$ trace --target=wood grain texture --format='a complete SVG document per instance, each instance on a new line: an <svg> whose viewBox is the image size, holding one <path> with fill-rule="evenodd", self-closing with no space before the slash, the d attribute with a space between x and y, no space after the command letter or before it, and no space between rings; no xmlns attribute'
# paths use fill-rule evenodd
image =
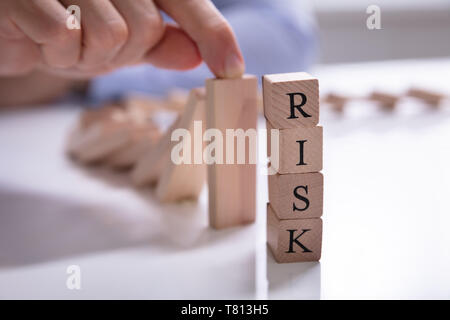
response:
<svg viewBox="0 0 450 320"><path fill-rule="evenodd" d="M282 220L277 217L269 203L267 206L267 239L268 245L275 259L279 263L315 261L319 261L321 257L322 241L322 218L287 220ZM304 248L297 244L294 240L295 238Z"/></svg>
<svg viewBox="0 0 450 320"><path fill-rule="evenodd" d="M218 229L250 223L255 220L256 202L256 164L244 164L208 164L209 215L209 222L211 227ZM253 76L245 76L240 79L210 79L206 80L207 98L207 127L220 130L225 138L225 129L256 129L257 123L257 79ZM249 151L249 146L247 143L246 148L247 156ZM223 154L225 158L225 146Z"/></svg>
<svg viewBox="0 0 450 320"><path fill-rule="evenodd" d="M157 198L162 202L173 202L185 200L193 200L197 199L204 185L206 178L206 167L204 163L196 164L194 162L193 152L191 152L192 164L181 164L177 165L170 160L163 170L157 186L156 193ZM179 127L188 130L191 136L191 150L195 150L194 143L194 121L201 121L202 126L200 131L204 132L205 112L205 89L193 89L189 96ZM172 141L170 145L170 150L180 142ZM203 142L199 143L203 146Z"/></svg>
<svg viewBox="0 0 450 320"><path fill-rule="evenodd" d="M271 122L275 128L315 127L319 121L319 87L318 80L307 73L301 72L298 73L293 73L266 75L263 78L264 113L266 118ZM295 114L296 118L289 119L291 115L291 102L290 93L300 93L305 95L307 99L305 104L301 108L309 117L304 116L296 109ZM300 104L302 98L295 96L295 104Z"/></svg>
<svg viewBox="0 0 450 320"><path fill-rule="evenodd" d="M278 173L281 174L302 173L317 172L321 171L323 166L323 129L320 125L312 128L303 128L279 129L279 137L278 144L279 158ZM272 157L272 145L270 137L271 131L273 128L271 123L267 120L266 127L268 131L268 140L267 142L268 152ZM303 160L302 162L300 156L301 145L303 145ZM277 150L276 145L273 149ZM276 165L275 164L272 160L272 165Z"/></svg>
<svg viewBox="0 0 450 320"><path fill-rule="evenodd" d="M304 219L321 217L323 212L323 197L324 185L323 174L317 173L294 174L282 175L277 174L269 176L269 201L273 209L280 219Z"/></svg>

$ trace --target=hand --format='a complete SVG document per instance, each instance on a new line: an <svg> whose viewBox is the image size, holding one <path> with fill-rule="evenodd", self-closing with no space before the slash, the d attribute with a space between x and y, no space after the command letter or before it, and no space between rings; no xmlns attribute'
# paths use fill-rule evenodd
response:
<svg viewBox="0 0 450 320"><path fill-rule="evenodd" d="M222 78L240 77L244 71L243 58L232 30L224 18L209 0L11 0L0 0L0 76L15 76L27 74L37 69L71 78L87 79L93 76L111 71L122 66L146 63L162 68L182 70L194 68L204 60L215 75ZM66 22L69 16L65 8L71 5L78 5L81 9L81 29L67 29ZM164 11L176 21L178 25L164 24L159 10Z"/></svg>

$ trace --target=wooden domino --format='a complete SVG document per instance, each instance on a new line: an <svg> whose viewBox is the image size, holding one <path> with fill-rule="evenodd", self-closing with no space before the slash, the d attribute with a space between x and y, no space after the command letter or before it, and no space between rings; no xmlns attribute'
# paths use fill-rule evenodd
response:
<svg viewBox="0 0 450 320"><path fill-rule="evenodd" d="M273 209L277 214L280 219L298 219L317 218L322 216L323 210L323 188L324 182L323 175L318 171L313 173L295 174L289 174L283 175L277 174L269 176L269 201Z"/></svg>
<svg viewBox="0 0 450 320"><path fill-rule="evenodd" d="M351 99L351 97L346 96L338 94L331 92L324 97L323 102L328 103L333 110L339 113L343 112L346 105Z"/></svg>
<svg viewBox="0 0 450 320"><path fill-rule="evenodd" d="M265 75L263 78L263 88L264 110L265 116L274 128L314 127L318 124L319 118L319 88L317 79L304 72L294 73Z"/></svg>
<svg viewBox="0 0 450 320"><path fill-rule="evenodd" d="M385 92L379 91L373 91L368 98L370 100L378 102L385 110L392 111L395 107L400 99L400 96Z"/></svg>
<svg viewBox="0 0 450 320"><path fill-rule="evenodd" d="M185 200L197 199L204 185L206 178L206 167L202 161L196 164L192 158L190 164L176 164L169 160L162 172L156 190L156 196L162 202L173 202ZM179 127L189 131L191 137L190 146L191 150L195 150L194 132L195 128L195 122L200 125L199 129L204 132L205 106L205 92L203 88L192 90L189 97L182 117L179 123ZM173 150L174 146L180 142L175 141L171 141L169 150ZM201 140L200 147L204 144Z"/></svg>
<svg viewBox="0 0 450 320"><path fill-rule="evenodd" d="M320 172L323 165L323 127L317 126L319 119L319 89L317 79L305 73L293 73L263 76L263 94L268 142L267 146L271 169L278 173L269 175L269 203L267 207L267 241L276 261L281 263L290 262L317 261L321 258L322 232L323 194L323 176ZM339 97L330 102L338 104L342 109L347 100Z"/></svg>
<svg viewBox="0 0 450 320"><path fill-rule="evenodd" d="M214 163L208 165L209 215L209 222L211 227L218 229L250 223L255 220L256 202L256 164L247 164L222 164ZM257 79L253 76L245 76L240 79L210 79L206 80L207 100L207 128L219 129L225 138L226 129L256 129L257 123ZM247 143L245 153L257 151L251 150Z"/></svg>
<svg viewBox="0 0 450 320"><path fill-rule="evenodd" d="M413 87L408 90L407 95L408 96L416 98L421 100L433 107L438 107L443 99L445 99L445 95L439 93L424 89Z"/></svg>
<svg viewBox="0 0 450 320"><path fill-rule="evenodd" d="M187 102L190 107L189 112L183 112L172 125L158 142L154 148L151 148L145 152L138 161L131 175L133 183L137 186L154 185L157 183L164 169L171 161L170 157L171 147L172 145L171 140L172 132L176 129L183 127L187 129L193 119L194 111L198 103L205 99L204 89L192 89Z"/></svg>
<svg viewBox="0 0 450 320"><path fill-rule="evenodd" d="M267 121L266 126L268 133L268 148L272 161L272 166L278 167L278 173L283 174L304 173L321 171L323 165L322 161L323 153L323 128L319 126L308 128L300 128L279 129L279 138L277 142L278 148L276 144L272 146L271 132L274 128L272 127L271 123ZM272 153L278 151L278 159ZM274 163L275 159L278 160L278 164Z"/></svg>
<svg viewBox="0 0 450 320"><path fill-rule="evenodd" d="M145 153L139 158L131 174L131 178L134 184L139 187L147 185L155 185L157 182L163 169L170 159L170 146L172 131L178 128L182 117L180 115L177 119L162 137L161 137L156 145L147 149Z"/></svg>
<svg viewBox="0 0 450 320"><path fill-rule="evenodd" d="M161 134L158 128L152 126L152 128L141 130L136 130L132 135L131 140L129 144L111 154L106 161L109 166L113 168L122 170L132 168L136 164L140 157L144 155L147 150L154 148L154 147L160 138Z"/></svg>
<svg viewBox="0 0 450 320"><path fill-rule="evenodd" d="M122 110L116 109L94 113L88 112L84 117L82 116L78 125L69 138L67 149L70 155L74 157L81 162L87 164L100 162L114 152L128 145L132 136L134 128L130 127L126 114Z"/></svg>
<svg viewBox="0 0 450 320"><path fill-rule="evenodd" d="M295 262L318 261L321 257L322 235L322 218L304 219L280 219L276 214L269 203L267 206L267 239L268 245L276 261L280 263Z"/></svg>

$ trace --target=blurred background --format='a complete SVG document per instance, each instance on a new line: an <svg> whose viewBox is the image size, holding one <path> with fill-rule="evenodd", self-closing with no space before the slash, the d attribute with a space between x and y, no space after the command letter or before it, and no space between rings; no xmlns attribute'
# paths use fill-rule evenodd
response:
<svg viewBox="0 0 450 320"><path fill-rule="evenodd" d="M319 34L321 51L319 61L321 63L337 63L378 60L438 57L448 57L450 53L450 43L446 41L450 27L450 2L446 0L398 0L394 1L384 0L375 1L359 0L345 0L337 2L330 0L317 0L313 2L319 28ZM382 29L373 31L363 27L368 16L363 14L370 5L377 5L381 8Z"/></svg>
<svg viewBox="0 0 450 320"><path fill-rule="evenodd" d="M270 73L308 71L319 79L322 102L320 123L324 128L324 173L325 180L323 253L321 263L277 265L266 248L266 230L267 176L258 175L257 221L254 225L218 231L208 228L207 189L203 189L197 201L178 204L160 204L151 188L136 189L132 185L129 171L118 171L102 164L84 165L71 160L65 153L69 134L79 124L82 111L93 105L97 108L138 101L155 108L177 105L155 121L164 129L183 109L186 89L201 86L211 74L205 66L184 73L156 69L150 66L127 68L91 80L86 93L66 96L50 103L30 103L27 108L11 108L7 103L0 113L0 281L0 299L42 298L83 299L113 298L162 299L210 298L227 299L341 299L450 298L449 211L450 163L450 0L313 0L216 0L216 4L234 27L246 60L247 72L260 76ZM381 30L369 30L366 23L369 15L366 10L371 4L381 8ZM81 290L68 288L68 266L79 266L82 276ZM8 100L14 91L22 93L20 85L1 77L0 90ZM406 94L411 87L423 88L438 96L432 102ZM374 91L386 92L393 103L384 104L369 98ZM337 107L326 98L332 92L346 102ZM265 121L261 109L257 126L264 129ZM265 141L259 145L259 154L265 156Z"/></svg>

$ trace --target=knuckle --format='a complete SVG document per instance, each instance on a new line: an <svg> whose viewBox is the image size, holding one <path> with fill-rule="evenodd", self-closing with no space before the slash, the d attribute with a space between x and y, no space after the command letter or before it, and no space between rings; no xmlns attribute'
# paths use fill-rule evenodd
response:
<svg viewBox="0 0 450 320"><path fill-rule="evenodd" d="M149 49L157 44L162 38L165 30L164 23L160 15L152 14L144 14L132 24L130 26L130 38L132 38L132 41L142 43L143 47L145 47Z"/></svg>
<svg viewBox="0 0 450 320"><path fill-rule="evenodd" d="M106 23L103 29L98 31L97 32L96 42L102 47L107 49L111 49L119 47L125 44L128 38L129 32L126 23L121 21L110 22Z"/></svg>
<svg viewBox="0 0 450 320"><path fill-rule="evenodd" d="M207 28L208 31L210 35L210 37L213 37L219 40L226 41L232 39L232 30L228 22L223 19L217 19L216 21L210 22L210 24Z"/></svg>
<svg viewBox="0 0 450 320"><path fill-rule="evenodd" d="M163 36L165 28L164 29L164 24L162 18L159 14L157 15L153 14L145 17L144 18L145 29L144 30L144 34L146 34L149 39L148 40L154 44L156 44Z"/></svg>

